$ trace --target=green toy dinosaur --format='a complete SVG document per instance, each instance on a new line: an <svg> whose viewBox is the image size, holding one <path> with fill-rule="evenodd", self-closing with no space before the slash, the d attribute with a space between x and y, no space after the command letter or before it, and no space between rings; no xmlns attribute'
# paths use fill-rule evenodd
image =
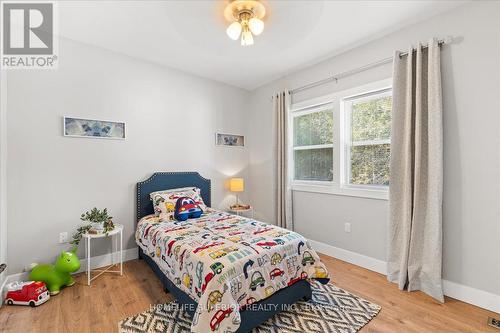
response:
<svg viewBox="0 0 500 333"><path fill-rule="evenodd" d="M29 278L34 281L44 281L51 295L58 294L62 286L72 286L75 282L70 273L75 272L80 268L80 262L76 254L76 247L69 252L63 251L58 257L54 265L48 264L39 264L33 267L30 273Z"/></svg>

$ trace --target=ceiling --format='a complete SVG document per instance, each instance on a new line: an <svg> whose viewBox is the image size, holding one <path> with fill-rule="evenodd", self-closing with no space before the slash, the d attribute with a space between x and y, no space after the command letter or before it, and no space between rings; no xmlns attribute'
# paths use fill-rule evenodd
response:
<svg viewBox="0 0 500 333"><path fill-rule="evenodd" d="M268 14L264 19L266 26L262 35L255 37L255 45L247 47L240 46L238 41L229 40L225 32L227 24L223 17L223 10L227 1L99 1L59 1L59 33L65 37L132 56L246 89L251 90L294 71L317 62L352 45L396 30L458 6L463 1L264 1Z"/></svg>

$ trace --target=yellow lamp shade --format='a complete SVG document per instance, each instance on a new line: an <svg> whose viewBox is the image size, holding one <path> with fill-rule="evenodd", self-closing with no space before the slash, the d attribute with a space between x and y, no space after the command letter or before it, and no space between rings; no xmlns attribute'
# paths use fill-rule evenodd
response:
<svg viewBox="0 0 500 333"><path fill-rule="evenodd" d="M244 190L244 182L243 178L231 178L229 182L229 190L232 192L243 192Z"/></svg>

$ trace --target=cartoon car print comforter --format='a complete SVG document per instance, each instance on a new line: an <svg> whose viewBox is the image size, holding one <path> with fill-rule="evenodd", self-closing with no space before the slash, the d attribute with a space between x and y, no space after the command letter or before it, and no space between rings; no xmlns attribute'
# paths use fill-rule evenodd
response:
<svg viewBox="0 0 500 333"><path fill-rule="evenodd" d="M167 277L199 304L193 319L191 331L196 333L219 332L235 332L241 323L239 310L250 304L269 297L278 290L285 288L302 279L315 278L325 282L329 276L326 268L304 237L294 232L261 222L219 211L210 210L199 218L180 222L160 222L154 215L146 216L139 221L136 231L136 241L143 251L154 260Z"/></svg>

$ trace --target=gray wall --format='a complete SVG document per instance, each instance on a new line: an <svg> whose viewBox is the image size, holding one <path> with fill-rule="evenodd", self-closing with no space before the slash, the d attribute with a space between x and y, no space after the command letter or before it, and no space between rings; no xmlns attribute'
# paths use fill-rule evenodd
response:
<svg viewBox="0 0 500 333"><path fill-rule="evenodd" d="M285 87L292 88L390 56L393 52L429 38L450 35L459 37L457 43L444 47L442 63L445 116L444 279L500 295L500 242L496 241L500 233L500 182L497 176L500 165L498 125L500 121L500 3L475 1L450 12L363 45L265 86L251 93L107 51L65 40L60 43L60 68L53 71L10 71L7 82L7 138L8 250L10 273L20 272L30 262L51 260L59 251L68 247L57 244L59 231L74 231L80 212L95 206L109 208L117 222L125 224L126 248L133 248L134 206L135 183L157 170L197 170L214 181L213 206L223 208L234 198L223 187L224 179L237 174L246 178L248 201L254 205L256 218L271 222L275 221L275 135L271 96ZM294 192L295 223L297 230L312 239L385 261L386 245L387 201L312 193ZM62 134L62 115L127 121L129 137L124 141L64 138ZM391 65L377 68L296 96L297 100L320 96L391 76ZM247 149L225 149L215 147L213 135L216 130L246 134ZM107 252L108 244L96 244L96 255ZM352 223L352 233L343 233L344 222ZM177 146L180 141L189 149L189 154ZM312 209L314 203L324 210Z"/></svg>
<svg viewBox="0 0 500 333"><path fill-rule="evenodd" d="M69 246L57 244L59 232L66 231L72 233L78 224L81 212L93 207L107 207L117 223L125 224L124 240L126 248L134 248L135 183L147 178L155 171L198 171L204 176L213 180L212 203L214 207L226 207L234 199L223 185L225 179L236 174L246 176L248 162L246 149L215 147L215 131L245 134L245 111L249 95L246 91L124 56L112 52L62 39L60 43L60 64L58 70L9 72L7 85L8 103L8 157L8 238L9 274L18 272L32 262L51 261L57 253ZM127 137L125 141L100 139L68 138L62 136L62 119L64 115L110 120L118 120L127 122ZM93 244L93 255L108 253L110 241Z"/></svg>
<svg viewBox="0 0 500 333"><path fill-rule="evenodd" d="M271 95L284 88L293 88L354 68L391 56L396 49L405 50L412 44L434 37L456 36L457 42L442 48L442 66L444 109L444 226L444 279L500 295L500 243L497 239L500 235L500 181L497 174L500 169L500 137L498 129L500 122L500 3L487 1L472 3L345 52L309 68L290 75L254 91L251 97L250 124L259 124L250 130L250 182L251 200L256 210L256 216L265 221L275 221L275 185L274 181L275 121L272 111ZM308 238L379 259L386 260L388 201L313 193L293 192L295 228ZM297 101L338 91L391 76L391 66L387 65L339 81L296 96ZM344 222L352 223L352 230L350 234L344 232Z"/></svg>
<svg viewBox="0 0 500 333"><path fill-rule="evenodd" d="M7 154L6 135L7 121L6 123L7 107L7 91L6 87L7 79L5 70L0 71L0 263L7 263L7 203L6 196L7 192L6 175L6 158ZM6 270L0 274L0 286L6 278L7 274L7 270Z"/></svg>

